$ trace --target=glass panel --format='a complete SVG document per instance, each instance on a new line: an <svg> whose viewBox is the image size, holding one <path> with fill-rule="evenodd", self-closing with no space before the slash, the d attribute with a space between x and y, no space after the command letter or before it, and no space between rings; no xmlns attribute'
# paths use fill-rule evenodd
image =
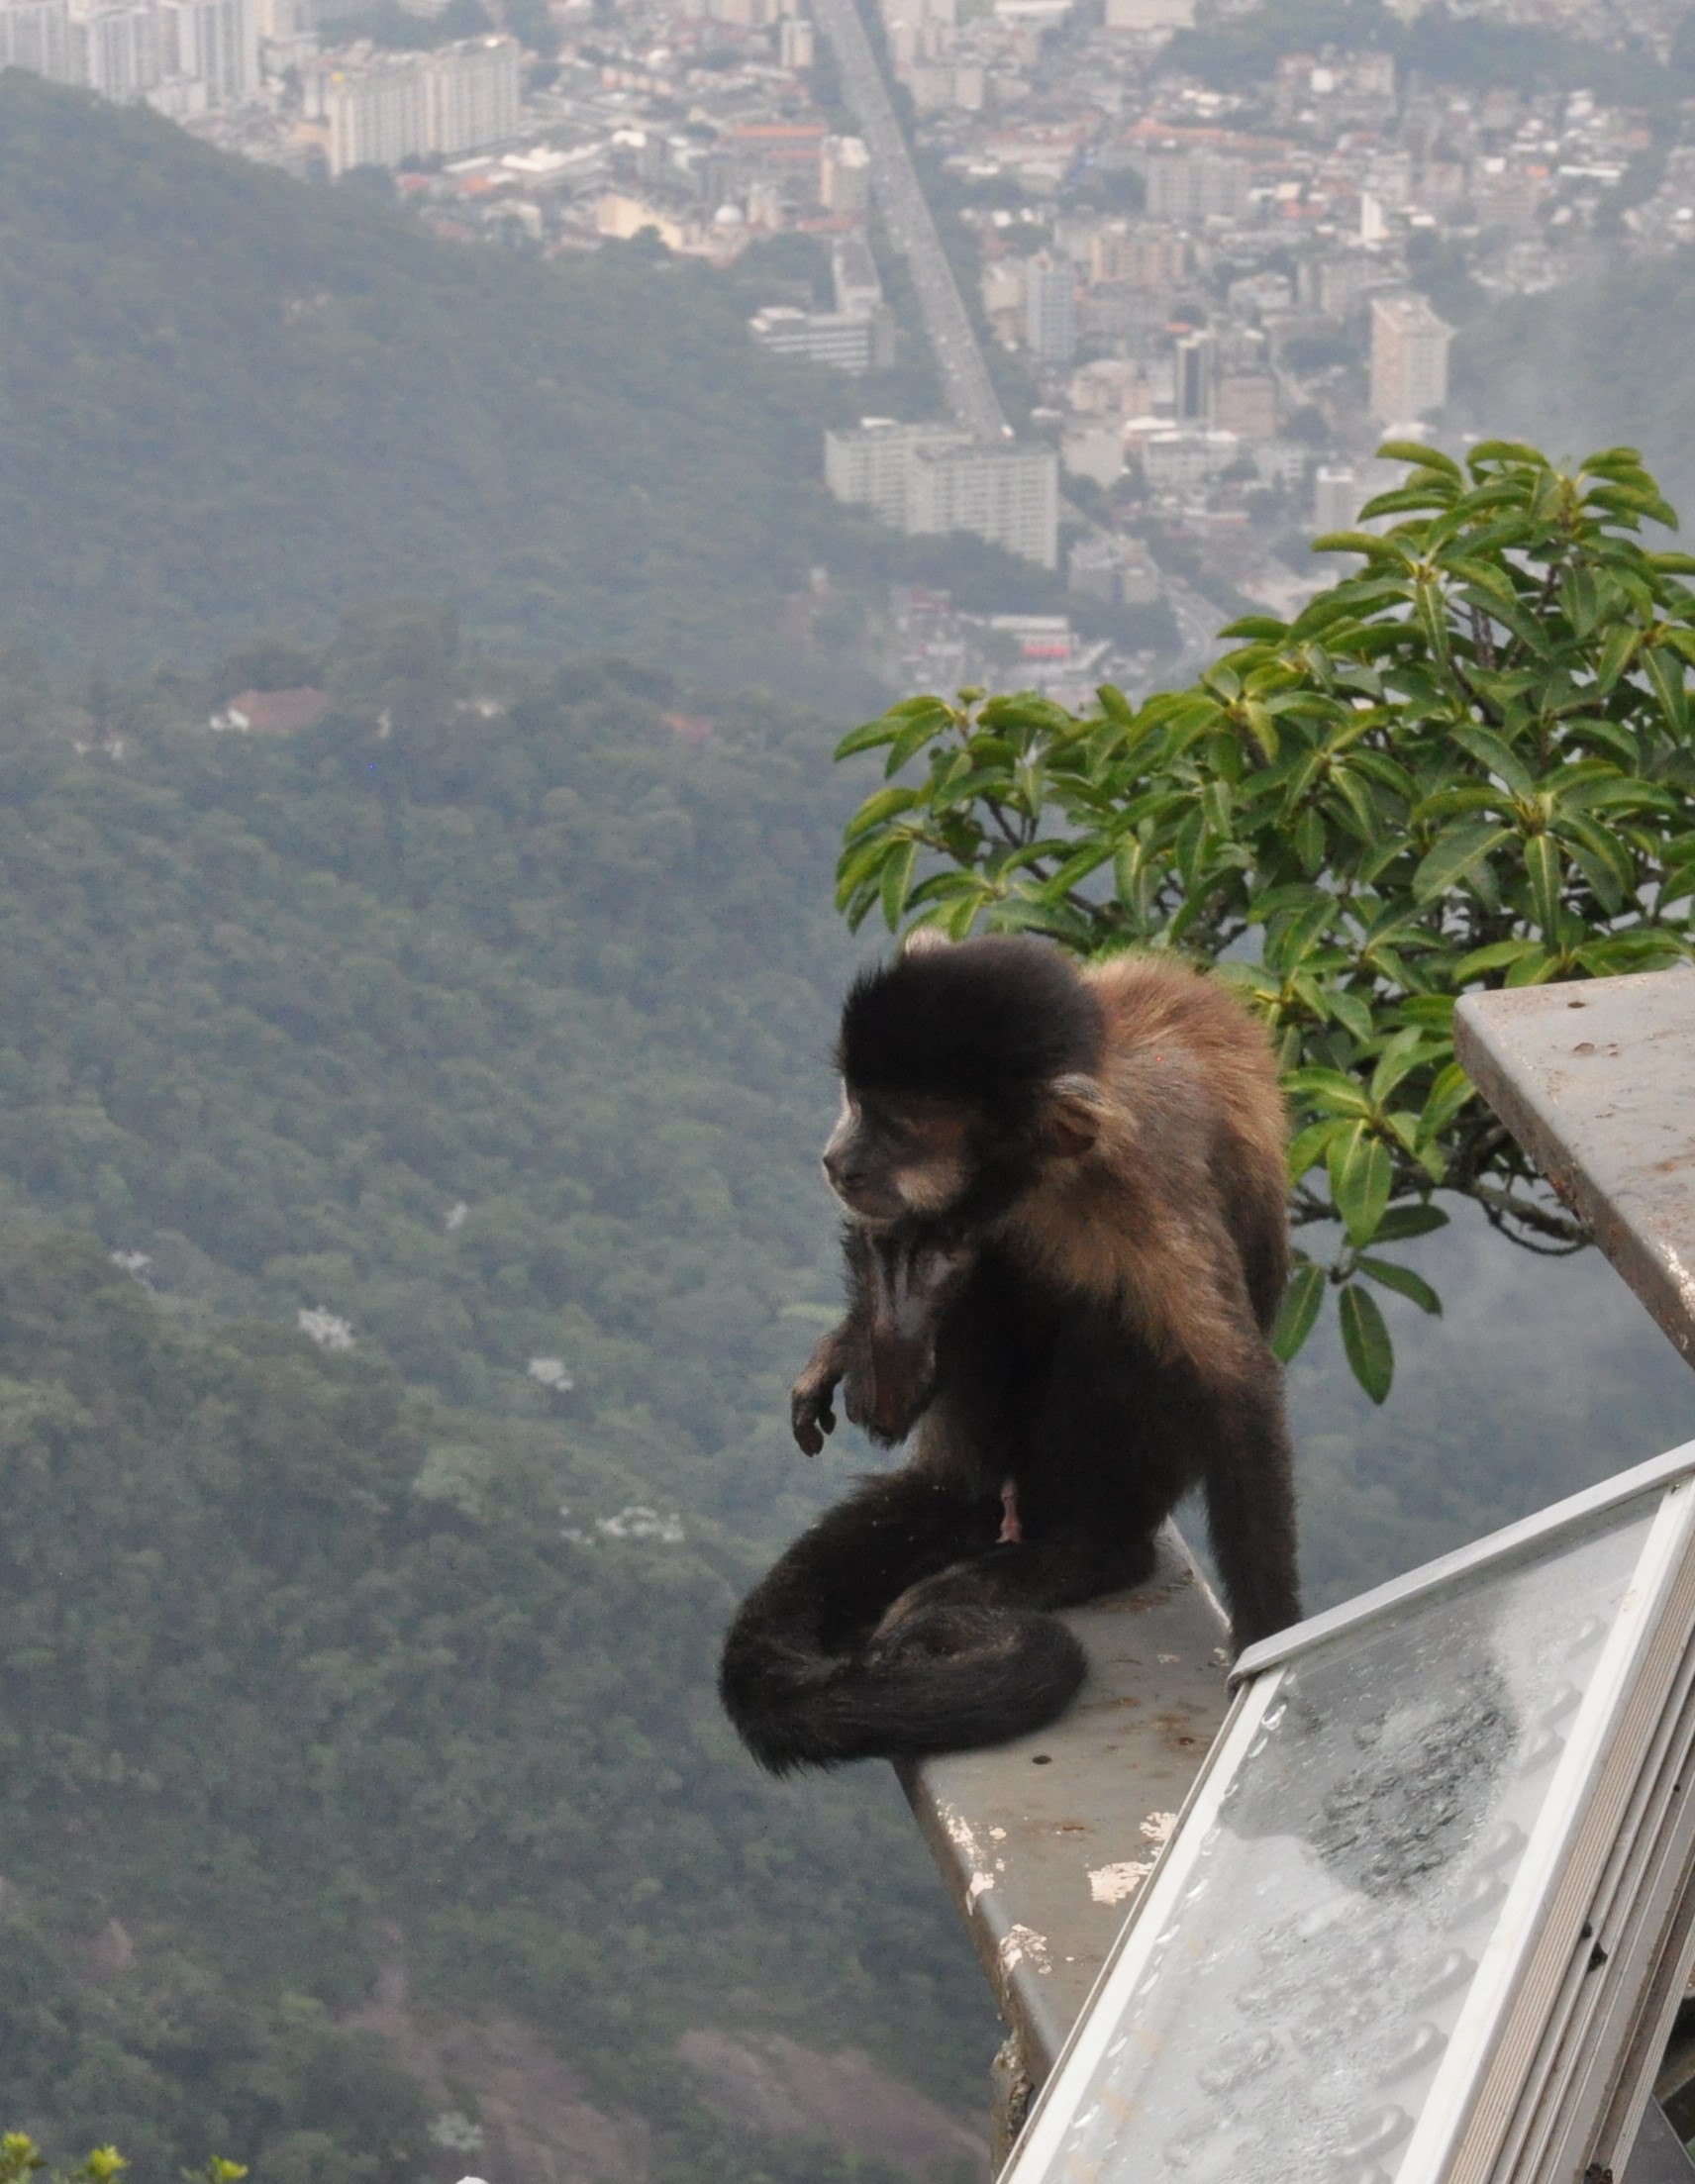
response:
<svg viewBox="0 0 1695 2184"><path fill-rule="evenodd" d="M1658 1493L1620 1512L1611 1529L1553 1549L1546 1560L1474 1580L1344 1633L1293 1660L1193 1866L1179 1907L1160 1935L1047 2172L1071 2184L1390 2184L1554 1774L1556 1761L1660 1502Z"/></svg>

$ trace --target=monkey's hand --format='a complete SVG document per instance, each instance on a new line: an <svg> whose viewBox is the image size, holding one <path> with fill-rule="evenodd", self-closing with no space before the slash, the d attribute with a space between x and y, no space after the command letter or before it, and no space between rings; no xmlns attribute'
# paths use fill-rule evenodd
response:
<svg viewBox="0 0 1695 2184"><path fill-rule="evenodd" d="M791 1425L795 1440L804 1453L814 1457L823 1450L826 1436L834 1432L837 1422L832 1398L847 1369L840 1330L822 1340L791 1390Z"/></svg>

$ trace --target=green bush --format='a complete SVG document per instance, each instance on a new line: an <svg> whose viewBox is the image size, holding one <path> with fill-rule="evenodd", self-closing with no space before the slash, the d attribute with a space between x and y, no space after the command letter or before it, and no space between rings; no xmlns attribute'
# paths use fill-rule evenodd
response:
<svg viewBox="0 0 1695 2184"><path fill-rule="evenodd" d="M1452 1055L1452 1004L1463 991L1652 969L1689 955L1695 872L1695 752L1686 672L1695 655L1695 559L1642 545L1641 525L1676 521L1634 449L1611 448L1566 474L1532 447L1494 441L1472 448L1464 468L1423 445L1390 443L1380 452L1412 466L1405 483L1362 511L1388 528L1328 536L1317 548L1358 556L1364 565L1317 596L1292 623L1253 616L1223 633L1238 643L1192 686L1135 707L1110 686L1083 717L1032 696L914 697L846 739L838 755L884 749L887 780L848 825L838 897L850 922L1036 929L1085 956L1132 946L1177 948L1214 962L1252 999L1278 1042L1296 1128L1289 1168L1296 1225L1341 1224L1333 1250L1300 1254L1277 1335L1282 1355L1298 1351L1333 1287L1352 1372L1379 1403L1392 1384L1393 1348L1369 1282L1441 1311L1430 1284L1382 1249L1445 1225L1439 1190L1474 1198L1500 1230L1533 1248L1566 1252L1588 1241L1472 1091Z"/></svg>

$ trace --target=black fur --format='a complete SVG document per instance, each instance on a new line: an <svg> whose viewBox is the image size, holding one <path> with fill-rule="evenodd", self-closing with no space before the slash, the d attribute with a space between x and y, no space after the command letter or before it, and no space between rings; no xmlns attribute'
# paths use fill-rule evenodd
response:
<svg viewBox="0 0 1695 2184"><path fill-rule="evenodd" d="M840 1073L854 1090L972 1104L1001 1122L1023 1119L1044 1083L1066 1072L1092 1069L1100 1053L1103 1030L1099 1003L1063 955L1048 943L996 936L962 945L904 953L857 976L845 1005L838 1054Z"/></svg>
<svg viewBox="0 0 1695 2184"><path fill-rule="evenodd" d="M772 1773L874 1756L913 1756L994 1742L1044 1726L1068 1705L1087 1669L1081 1646L1055 1618L971 1603L942 1605L877 1631L890 1605L918 1581L942 1572L964 1552L992 1552L1002 1514L999 1497L971 1497L902 1470L863 1481L850 1499L829 1512L784 1554L740 1610L727 1638L719 1676L723 1700L751 1753Z"/></svg>

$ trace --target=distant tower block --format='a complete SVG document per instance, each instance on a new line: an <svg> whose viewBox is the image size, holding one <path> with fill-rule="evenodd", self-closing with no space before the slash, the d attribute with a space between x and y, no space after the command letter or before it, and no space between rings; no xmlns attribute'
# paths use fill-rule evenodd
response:
<svg viewBox="0 0 1695 2184"><path fill-rule="evenodd" d="M868 149L862 139L856 137L829 136L823 142L820 170L820 198L825 209L842 214L862 214L869 203L870 164Z"/></svg>
<svg viewBox="0 0 1695 2184"><path fill-rule="evenodd" d="M1109 30L1147 32L1191 28L1195 20L1195 0L1106 0L1105 27Z"/></svg>
<svg viewBox="0 0 1695 2184"><path fill-rule="evenodd" d="M1350 466L1321 466L1316 473L1314 488L1315 535L1320 537L1352 528L1364 497L1364 489L1356 471Z"/></svg>
<svg viewBox="0 0 1695 2184"><path fill-rule="evenodd" d="M1173 355L1175 416L1180 423L1205 423L1212 417L1214 347L1210 332L1193 332L1182 337L1175 343Z"/></svg>
<svg viewBox="0 0 1695 2184"><path fill-rule="evenodd" d="M1373 298L1370 375L1370 408L1373 418L1385 426L1421 419L1446 404L1448 387L1448 352L1454 330L1440 319L1423 295L1400 295Z"/></svg>
<svg viewBox="0 0 1695 2184"><path fill-rule="evenodd" d="M1061 364L1070 362L1076 347L1075 270L1068 258L1053 258L1044 251L1028 260L1025 277L1026 339L1033 357L1041 363Z"/></svg>

